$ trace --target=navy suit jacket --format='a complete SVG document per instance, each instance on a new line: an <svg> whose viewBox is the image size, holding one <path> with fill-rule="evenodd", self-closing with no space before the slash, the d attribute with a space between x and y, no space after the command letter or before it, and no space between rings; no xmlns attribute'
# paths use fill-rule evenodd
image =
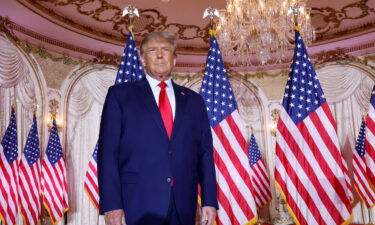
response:
<svg viewBox="0 0 375 225"><path fill-rule="evenodd" d="M100 201L100 213L117 209L124 209L127 225L154 224L152 225L162 224L167 215L171 190L171 182L173 182L173 191L177 213L182 223L187 225L194 224L196 212L198 183L201 185L202 201L203 206L212 206L218 208L216 182L211 131L204 102L200 95L189 89L173 83L176 102L176 108L171 139L169 139L156 102L146 78L136 82L120 84L109 88L103 109L99 136L98 165Z"/></svg>

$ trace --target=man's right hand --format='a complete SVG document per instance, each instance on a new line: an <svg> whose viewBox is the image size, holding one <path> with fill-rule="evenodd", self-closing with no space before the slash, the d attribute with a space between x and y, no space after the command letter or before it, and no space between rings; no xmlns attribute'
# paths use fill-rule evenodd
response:
<svg viewBox="0 0 375 225"><path fill-rule="evenodd" d="M126 225L125 220L125 215L123 210L122 209L119 209L110 211L104 213L105 217L105 224L108 225Z"/></svg>

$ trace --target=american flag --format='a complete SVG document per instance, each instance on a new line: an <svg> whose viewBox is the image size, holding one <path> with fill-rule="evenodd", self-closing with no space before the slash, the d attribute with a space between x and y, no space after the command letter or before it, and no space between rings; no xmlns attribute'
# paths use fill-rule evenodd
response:
<svg viewBox="0 0 375 225"><path fill-rule="evenodd" d="M84 189L93 204L98 211L99 211L99 193L98 184L97 163L97 159L98 143L97 143L93 153L92 158L89 163L88 166L86 173L84 185Z"/></svg>
<svg viewBox="0 0 375 225"><path fill-rule="evenodd" d="M271 201L272 195L270 189L270 183L268 173L263 159L254 135L255 134L251 134L251 137L249 147L249 152L250 172L255 195L254 198L258 209L262 208L266 204Z"/></svg>
<svg viewBox="0 0 375 225"><path fill-rule="evenodd" d="M63 218L64 214L68 209L68 194L66 176L66 167L63 153L59 138L55 119L53 119L53 125L51 129L46 151L44 157L42 168L42 178L41 183L43 199L43 203L49 213L52 223L55 224L59 222Z"/></svg>
<svg viewBox="0 0 375 225"><path fill-rule="evenodd" d="M16 224L17 220L18 212L18 159L18 144L17 133L16 116L14 107L12 107L10 122L6 130L0 145L0 200L0 218L3 224L7 225L11 225Z"/></svg>
<svg viewBox="0 0 375 225"><path fill-rule="evenodd" d="M145 77L145 74L143 68L139 59L139 55L137 50L132 31L130 26L128 37L116 78L115 85L120 83L137 81ZM98 187L97 168L97 151L98 141L91 158L87 168L84 186L84 189L94 206L98 209L99 197Z"/></svg>
<svg viewBox="0 0 375 225"><path fill-rule="evenodd" d="M218 186L218 198L219 206L217 222L224 225L237 224L254 224L257 219L257 215L256 206L253 195L253 189L250 176L250 167L247 154L247 143L244 135L245 131L237 108L237 104L234 97L223 62L221 54L216 38L211 34L210 41L210 47L206 63L206 68L200 92L205 101L206 107L212 130L215 166Z"/></svg>
<svg viewBox="0 0 375 225"><path fill-rule="evenodd" d="M139 57L135 41L134 40L133 33L131 29L129 29L128 39L127 40L125 48L123 53L121 62L118 71L116 79L115 84L120 84L120 83L137 81L143 78L145 75L143 68L139 59Z"/></svg>
<svg viewBox="0 0 375 225"><path fill-rule="evenodd" d="M365 129L366 125L364 119L362 121L355 149L356 150L353 154L353 163L354 183L355 187L361 199L366 205L369 209L370 208L375 205L375 192L371 188L369 183L369 179L366 173L366 157L365 140L366 142Z"/></svg>
<svg viewBox="0 0 375 225"><path fill-rule="evenodd" d="M371 96L369 109L368 113L366 117L366 144L365 142L366 150L366 165L367 175L369 178L369 182L370 182L373 189L374 191L375 189L375 85L374 85Z"/></svg>
<svg viewBox="0 0 375 225"><path fill-rule="evenodd" d="M40 185L41 179L41 174L40 151L38 133L37 122L35 114L33 118L33 123L30 130L26 143L24 151L19 167L20 168L19 175L19 196L21 212L24 224L29 225L34 225L38 224L40 218L41 212L41 189Z"/></svg>
<svg viewBox="0 0 375 225"><path fill-rule="evenodd" d="M295 30L295 47L294 56L286 87L277 128L276 147L275 183L288 205L291 213L297 224L342 224L350 220L351 210L350 202L351 194L346 172L346 166L340 151L336 128L336 124L325 98L324 94L299 32Z"/></svg>

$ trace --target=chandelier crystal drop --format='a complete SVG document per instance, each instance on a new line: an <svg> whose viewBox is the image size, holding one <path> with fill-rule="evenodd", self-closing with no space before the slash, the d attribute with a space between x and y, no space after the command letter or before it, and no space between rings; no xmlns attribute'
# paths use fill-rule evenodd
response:
<svg viewBox="0 0 375 225"><path fill-rule="evenodd" d="M294 37L294 26L297 21L302 33L305 43L309 46L315 38L315 31L311 24L310 13L311 9L306 7L307 1L285 0L227 0L227 4L226 9L220 11L220 15L217 24L217 38L220 44L224 56L229 56L235 62L244 65L272 65L286 62L287 51L292 48Z"/></svg>

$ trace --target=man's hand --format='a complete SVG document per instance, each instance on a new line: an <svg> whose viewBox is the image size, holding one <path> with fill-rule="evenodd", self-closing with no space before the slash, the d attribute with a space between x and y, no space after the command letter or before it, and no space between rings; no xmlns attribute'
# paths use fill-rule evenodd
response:
<svg viewBox="0 0 375 225"><path fill-rule="evenodd" d="M116 209L118 210L114 210L106 212L105 213L105 224L108 225L126 225L125 220L125 215L123 210L121 209Z"/></svg>
<svg viewBox="0 0 375 225"><path fill-rule="evenodd" d="M214 223L216 216L216 208L214 207L209 206L205 206L203 207L202 208L202 217L201 224L204 225L212 225Z"/></svg>

